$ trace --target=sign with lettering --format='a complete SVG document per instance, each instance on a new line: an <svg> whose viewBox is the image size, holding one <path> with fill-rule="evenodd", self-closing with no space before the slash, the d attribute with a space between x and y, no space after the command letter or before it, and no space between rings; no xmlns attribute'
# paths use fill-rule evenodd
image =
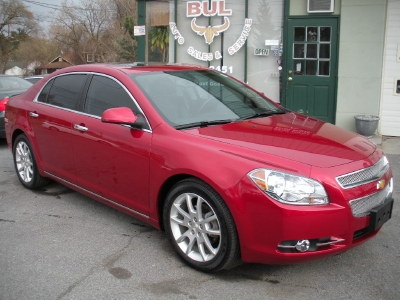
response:
<svg viewBox="0 0 400 300"><path fill-rule="evenodd" d="M145 35L145 26L143 25L141 26L134 26L134 36L141 36Z"/></svg>
<svg viewBox="0 0 400 300"><path fill-rule="evenodd" d="M186 2L186 15L188 18L192 18L191 23L191 29L198 35L203 37L206 44L211 45L213 42L215 37L228 30L230 26L230 22L229 18L233 13L232 9L227 8L226 5L225 0L219 0L215 1L190 1ZM245 43L251 30L252 19L245 19L243 29L236 42L227 48L229 55L233 55L241 49ZM222 58L222 54L220 51L210 52L203 52L198 50L191 46L189 46L187 50L188 54L198 60L207 61L217 60ZM220 16L224 17L222 24L211 26L205 26L198 24L196 18L202 16L209 17ZM184 45L185 39L179 31L176 23L171 22L169 23L172 35L180 45Z"/></svg>
<svg viewBox="0 0 400 300"><path fill-rule="evenodd" d="M269 54L269 49L260 48L256 48L255 50L254 48L254 55L259 56L268 56Z"/></svg>

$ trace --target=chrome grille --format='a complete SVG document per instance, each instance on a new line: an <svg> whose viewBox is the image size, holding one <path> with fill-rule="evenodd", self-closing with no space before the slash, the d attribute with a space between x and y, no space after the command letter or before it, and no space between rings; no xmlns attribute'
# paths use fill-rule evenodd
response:
<svg viewBox="0 0 400 300"><path fill-rule="evenodd" d="M386 173L389 167L388 161L387 161L386 157L382 157L376 164L368 168L340 176L336 178L341 187L345 189L358 186L364 184L371 182L380 178Z"/></svg>
<svg viewBox="0 0 400 300"><path fill-rule="evenodd" d="M357 218L363 217L369 215L369 211L373 208L383 203L389 194L391 190L391 181L384 189L376 193L358 199L352 200L350 202L351 209L354 217L359 217Z"/></svg>

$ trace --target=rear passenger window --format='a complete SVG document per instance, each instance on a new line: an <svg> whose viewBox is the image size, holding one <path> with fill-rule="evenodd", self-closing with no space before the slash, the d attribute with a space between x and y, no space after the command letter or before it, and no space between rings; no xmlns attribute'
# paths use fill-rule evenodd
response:
<svg viewBox="0 0 400 300"><path fill-rule="evenodd" d="M84 109L85 113L101 117L102 113L106 110L110 108L119 107L126 107L131 108L133 112L137 114L139 111L136 105L131 97L121 85L115 81L107 77L102 76L94 75L89 88L88 91Z"/></svg>
<svg viewBox="0 0 400 300"><path fill-rule="evenodd" d="M48 95L52 85L54 81L53 79L49 81L43 89L38 97L38 101L47 103Z"/></svg>
<svg viewBox="0 0 400 300"><path fill-rule="evenodd" d="M83 74L72 74L70 75L66 75L55 78L47 98L47 103L57 106L65 108L74 110L78 110L79 104L79 99L80 93L86 81L87 75Z"/></svg>

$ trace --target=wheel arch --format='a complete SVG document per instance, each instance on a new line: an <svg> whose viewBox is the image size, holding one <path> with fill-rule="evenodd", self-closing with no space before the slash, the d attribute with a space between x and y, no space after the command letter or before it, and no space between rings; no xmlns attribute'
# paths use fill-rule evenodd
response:
<svg viewBox="0 0 400 300"><path fill-rule="evenodd" d="M25 134L27 136L28 140L29 138L25 133L24 131L20 129L16 129L12 134L11 139L11 146L13 150L14 144L14 143L17 137L21 134Z"/></svg>
<svg viewBox="0 0 400 300"><path fill-rule="evenodd" d="M177 183L185 179L192 178L196 178L200 180L202 180L201 179L189 174L175 174L167 179L162 185L159 191L157 199L158 222L161 230L164 231L163 218L163 210L166 197L171 188Z"/></svg>
<svg viewBox="0 0 400 300"><path fill-rule="evenodd" d="M200 181L207 185L211 188L221 197L228 209L233 218L233 215L231 211L228 204L221 193L221 191L217 189L213 183L198 176L192 174L184 173L176 174L171 176L167 179L164 182L160 187L157 199L157 214L158 212L157 220L159 224L161 230L164 231L163 218L163 209L167 194L175 184L185 179L195 179Z"/></svg>

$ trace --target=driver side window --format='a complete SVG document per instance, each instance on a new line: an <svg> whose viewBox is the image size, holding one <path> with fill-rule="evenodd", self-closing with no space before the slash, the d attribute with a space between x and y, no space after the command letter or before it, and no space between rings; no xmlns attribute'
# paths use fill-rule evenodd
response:
<svg viewBox="0 0 400 300"><path fill-rule="evenodd" d="M84 112L88 114L93 115L100 117L104 111L110 108L122 107L126 107L131 108L134 113L138 115L139 110L132 98L120 84L110 78L103 76L98 75L94 75L91 81L87 94L84 108Z"/></svg>

